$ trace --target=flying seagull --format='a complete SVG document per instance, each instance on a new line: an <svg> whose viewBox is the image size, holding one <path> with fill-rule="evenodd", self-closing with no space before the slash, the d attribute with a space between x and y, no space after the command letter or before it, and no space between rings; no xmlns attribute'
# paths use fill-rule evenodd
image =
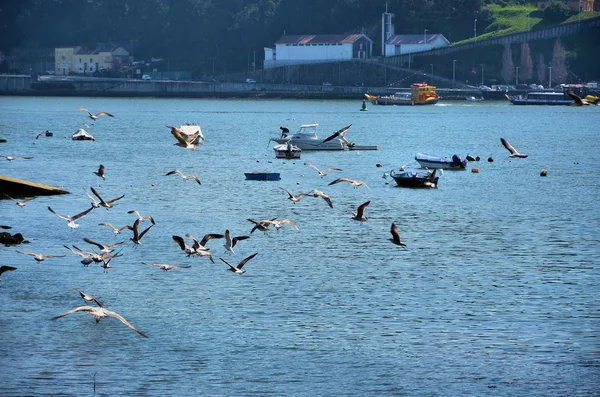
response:
<svg viewBox="0 0 600 397"><path fill-rule="evenodd" d="M274 221L278 218L274 218L270 220L261 220L257 221L253 219L248 218L247 220L255 225L252 229L250 233L252 233L256 230L258 230L266 233L267 232L269 231L269 228L271 224L270 222Z"/></svg>
<svg viewBox="0 0 600 397"><path fill-rule="evenodd" d="M172 238L180 247L187 255L188 257L193 255L198 256L207 256L212 263L214 263L214 260L208 248L204 247L201 243L190 234L186 234L186 237L192 239L194 243L192 246L187 245L182 237L175 235L172 236Z"/></svg>
<svg viewBox="0 0 600 397"><path fill-rule="evenodd" d="M366 186L368 189L368 187L365 182L364 182L360 180L353 180L348 178L342 177L341 177L329 183L329 185L333 185L341 182L345 182L349 183L355 188L356 188L362 185Z"/></svg>
<svg viewBox="0 0 600 397"><path fill-rule="evenodd" d="M147 338L148 336L136 328L123 317L117 313L106 309L102 307L81 306L67 312L57 316L51 318L51 320L55 320L68 315L78 312L86 312L93 317L97 324L102 318L109 317L113 317L118 319L124 324L142 336Z"/></svg>
<svg viewBox="0 0 600 397"><path fill-rule="evenodd" d="M158 267L160 270L167 271L174 269L181 268L191 268L191 266L187 266L177 265L167 264L151 263L141 262L144 264L154 267Z"/></svg>
<svg viewBox="0 0 600 397"><path fill-rule="evenodd" d="M332 202L329 196L327 195L323 192L319 190L315 189L314 188L311 192L311 195L314 197L319 197L326 201L326 202L330 208L333 208Z"/></svg>
<svg viewBox="0 0 600 397"><path fill-rule="evenodd" d="M567 93L574 101L570 106L579 106L590 105L590 104L587 99L583 99L576 94L571 90L568 90Z"/></svg>
<svg viewBox="0 0 600 397"><path fill-rule="evenodd" d="M174 136L177 141L176 145L182 147L192 150L196 150L196 145L193 143L200 134L199 130L195 133L186 137L185 137L181 130L175 127L171 126L167 126L171 131L172 135Z"/></svg>
<svg viewBox="0 0 600 397"><path fill-rule="evenodd" d="M324 143L325 143L338 137L343 135L352 125L353 124L351 124L347 126L334 133L330 136L321 142Z"/></svg>
<svg viewBox="0 0 600 397"><path fill-rule="evenodd" d="M22 208L26 205L26 203L34 199L32 198L28 198L21 200L14 199L14 198L5 193L3 193L3 195L12 200L15 201L16 205Z"/></svg>
<svg viewBox="0 0 600 397"><path fill-rule="evenodd" d="M108 209L113 207L113 203L123 198L124 196L123 194L122 196L109 200L105 201L93 187L91 187L91 190L94 195L100 200L99 205Z"/></svg>
<svg viewBox="0 0 600 397"><path fill-rule="evenodd" d="M120 234L121 230L128 229L124 226L120 228L117 228L110 223L108 222L102 222L97 225L110 227L115 235Z"/></svg>
<svg viewBox="0 0 600 397"><path fill-rule="evenodd" d="M363 214L365 209L370 203L370 201L367 201L359 206L357 209L357 212L352 212L353 218L351 218L360 222L364 222L368 220L368 217L364 217Z"/></svg>
<svg viewBox="0 0 600 397"><path fill-rule="evenodd" d="M93 114L88 110L86 108L78 107L80 108L76 108L76 110L84 111L88 113L88 117L92 120L97 120L99 116L105 115L110 117L114 117L115 116L111 114L106 112L99 112L95 114Z"/></svg>
<svg viewBox="0 0 600 397"><path fill-rule="evenodd" d="M133 226L131 226L127 225L123 227L125 228L133 231L133 235L130 239L136 246L141 245L141 241L140 241L145 234L155 225L151 224L150 226L140 233L139 234L138 227L140 222L138 218L134 223Z"/></svg>
<svg viewBox="0 0 600 397"><path fill-rule="evenodd" d="M83 238L83 240L89 244L95 245L95 246L99 247L102 253L109 254L112 252L112 248L123 243L122 241L120 242L108 244L102 244L88 238Z"/></svg>
<svg viewBox="0 0 600 397"><path fill-rule="evenodd" d="M175 170L169 172L165 175L167 176L171 175L176 174L180 175L182 179L186 180L190 178L194 179L197 183L201 185L201 183L197 175L193 173L191 173L187 175L183 174L180 170L175 169Z"/></svg>
<svg viewBox="0 0 600 397"><path fill-rule="evenodd" d="M390 231L393 237L389 239L393 244L404 247L406 248L406 244L401 241L399 233L397 226L393 223L392 222Z"/></svg>
<svg viewBox="0 0 600 397"><path fill-rule="evenodd" d="M86 303L90 303L92 302L96 303L98 307L103 307L103 306L95 297L88 294L76 288L69 287L68 289L70 290L77 291L81 297Z"/></svg>
<svg viewBox="0 0 600 397"><path fill-rule="evenodd" d="M300 200L300 198L305 196L309 196L309 194L301 193L294 195L292 195L289 191L282 187L279 188L283 190L288 194L288 199L293 202L296 203Z"/></svg>
<svg viewBox="0 0 600 397"><path fill-rule="evenodd" d="M0 157L2 157L6 159L8 161L12 161L16 159L21 159L28 160L33 159L33 157L27 156L10 156L0 155Z"/></svg>
<svg viewBox="0 0 600 397"><path fill-rule="evenodd" d="M4 265L2 266L0 266L0 281L1 279L1 275L5 272L9 271L13 271L17 269L18 268L10 266Z"/></svg>
<svg viewBox="0 0 600 397"><path fill-rule="evenodd" d="M511 154L509 157L525 158L529 156L528 155L519 153L510 143L503 138L500 138L501 142L503 145Z"/></svg>
<svg viewBox="0 0 600 397"><path fill-rule="evenodd" d="M247 239L250 237L248 236L240 236L234 237L232 238L229 230L228 228L225 232L225 242L224 246L228 252L235 254L233 250L238 241Z"/></svg>
<svg viewBox="0 0 600 397"><path fill-rule="evenodd" d="M155 224L155 222L152 216L148 215L142 216L141 215L138 210L131 210L126 213L131 214L135 214L140 222L144 222L146 220L144 219L149 219L152 224Z"/></svg>
<svg viewBox="0 0 600 397"><path fill-rule="evenodd" d="M94 171L94 175L95 173L96 175L104 180L105 180L104 171L105 173L105 168L101 163L98 168L98 171Z"/></svg>
<svg viewBox="0 0 600 397"><path fill-rule="evenodd" d="M235 273L240 275L245 273L246 271L242 269L245 264L250 260L258 254L256 253L253 254L245 258L240 262L239 263L237 267L231 264L222 258L218 258L229 266L229 270Z"/></svg>
<svg viewBox="0 0 600 397"><path fill-rule="evenodd" d="M89 208L89 209L82 212L73 216L63 215L56 213L52 208L48 206L49 211L61 218L68 221L68 222L67 226L73 229L79 227L79 224L76 224L75 221L85 216L94 208L93 206Z"/></svg>
<svg viewBox="0 0 600 397"><path fill-rule="evenodd" d="M45 260L46 259L60 257L64 257L64 255L49 255L41 254L30 252L25 252L19 251L17 250L16 252L27 255L32 256L37 262L41 262Z"/></svg>
<svg viewBox="0 0 600 397"><path fill-rule="evenodd" d="M269 224L273 225L276 229L278 231L285 224L290 224L296 231L300 232L299 228L289 219L287 218L283 218L285 219L277 220L266 220L260 221L265 224Z"/></svg>
<svg viewBox="0 0 600 397"><path fill-rule="evenodd" d="M304 162L304 165L313 168L317 171L319 176L322 177L326 176L328 171L342 171L342 169L333 167L330 167L323 170L318 169L316 166L310 163L306 162Z"/></svg>

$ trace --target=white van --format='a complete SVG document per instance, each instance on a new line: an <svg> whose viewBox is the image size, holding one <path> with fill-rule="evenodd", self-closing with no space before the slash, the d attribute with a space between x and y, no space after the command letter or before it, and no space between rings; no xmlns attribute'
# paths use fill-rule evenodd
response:
<svg viewBox="0 0 600 397"><path fill-rule="evenodd" d="M142 80L150 80L153 78L149 75L147 74L143 74L145 75L142 75Z"/></svg>

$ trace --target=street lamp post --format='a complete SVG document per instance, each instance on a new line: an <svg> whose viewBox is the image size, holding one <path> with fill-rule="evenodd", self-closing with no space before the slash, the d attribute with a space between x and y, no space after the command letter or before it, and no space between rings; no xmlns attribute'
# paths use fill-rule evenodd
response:
<svg viewBox="0 0 600 397"><path fill-rule="evenodd" d="M481 64L481 85L484 85L484 66L485 65Z"/></svg>
<svg viewBox="0 0 600 397"><path fill-rule="evenodd" d="M519 70L519 66L516 66L516 84L518 87Z"/></svg>
<svg viewBox="0 0 600 397"><path fill-rule="evenodd" d="M454 88L455 78L455 69L456 61L458 60L453 60L453 75L452 84L452 88Z"/></svg>
<svg viewBox="0 0 600 397"><path fill-rule="evenodd" d="M548 67L549 73L549 79L548 88L551 88L552 84L551 85L552 77L552 67L550 66Z"/></svg>
<svg viewBox="0 0 600 397"><path fill-rule="evenodd" d="M424 44L428 43L427 42L427 33L428 29L424 29Z"/></svg>
<svg viewBox="0 0 600 397"><path fill-rule="evenodd" d="M433 64L430 64L431 68L431 79L432 83L430 84L434 85L433 67Z"/></svg>
<svg viewBox="0 0 600 397"><path fill-rule="evenodd" d="M474 38L478 37L477 36L477 19L474 19Z"/></svg>

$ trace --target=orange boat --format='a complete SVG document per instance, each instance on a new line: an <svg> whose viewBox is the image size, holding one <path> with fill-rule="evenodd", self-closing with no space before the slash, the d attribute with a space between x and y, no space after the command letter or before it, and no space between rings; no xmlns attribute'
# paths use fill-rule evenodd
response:
<svg viewBox="0 0 600 397"><path fill-rule="evenodd" d="M410 92L397 92L392 95L377 96L366 93L363 95L372 103L378 105L432 105L437 103L440 99L435 91L437 87L428 85L425 83L412 83Z"/></svg>

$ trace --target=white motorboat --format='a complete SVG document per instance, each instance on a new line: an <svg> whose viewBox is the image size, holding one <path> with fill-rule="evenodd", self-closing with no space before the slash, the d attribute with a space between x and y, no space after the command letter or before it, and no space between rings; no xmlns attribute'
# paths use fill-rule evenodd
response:
<svg viewBox="0 0 600 397"><path fill-rule="evenodd" d="M204 137L199 125L196 125L187 123L179 127L179 129L182 133L184 138L188 142L189 137L193 136L197 133L199 133L197 137L193 141L188 143L196 145L202 145L204 141Z"/></svg>
<svg viewBox="0 0 600 397"><path fill-rule="evenodd" d="M287 128L281 127L282 132L280 137L270 139L280 144L284 144L288 142L296 146L301 150L377 150L379 146L358 146L346 139L345 134L351 125L345 127L335 133L327 138L319 138L317 134L318 123L314 123L301 125L297 132L291 134Z"/></svg>
<svg viewBox="0 0 600 397"><path fill-rule="evenodd" d="M294 159L301 159L301 149L296 146L292 144L288 140L288 142L282 144L278 144L273 147L275 154L276 158L281 159L285 159L289 160Z"/></svg>

